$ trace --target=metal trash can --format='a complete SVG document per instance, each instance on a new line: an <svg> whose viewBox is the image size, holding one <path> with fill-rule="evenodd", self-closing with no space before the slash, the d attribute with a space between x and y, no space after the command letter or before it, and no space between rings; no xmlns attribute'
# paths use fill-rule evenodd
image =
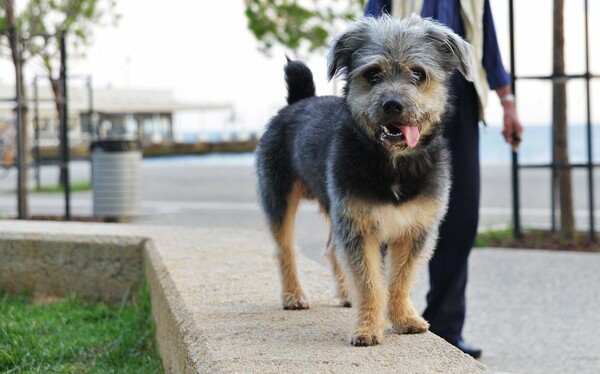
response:
<svg viewBox="0 0 600 374"><path fill-rule="evenodd" d="M90 146L92 170L93 210L95 216L105 217L109 221L125 221L130 217L138 214L140 203L140 164L142 157L141 144L138 140L116 139L107 138L91 142Z"/></svg>

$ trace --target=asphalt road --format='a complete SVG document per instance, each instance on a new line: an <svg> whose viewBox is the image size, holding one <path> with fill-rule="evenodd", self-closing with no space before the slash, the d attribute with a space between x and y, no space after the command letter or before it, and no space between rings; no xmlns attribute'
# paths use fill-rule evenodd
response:
<svg viewBox="0 0 600 374"><path fill-rule="evenodd" d="M240 227L263 230L265 226L256 201L255 180L251 157L181 157L144 160L140 166L142 195L140 215L133 219L133 223L211 227ZM510 170L509 166L483 166L482 171L482 190L480 216L480 229L510 227L512 220L512 202ZM522 225L526 227L549 227L551 223L550 206L550 173L545 170L528 169L520 171L521 217ZM321 252L327 235L325 224L314 203L308 202L302 204L297 219L297 241L300 247L315 259L321 260ZM589 220L587 176L582 170L576 170L573 175L574 196L577 226L587 230ZM16 172L12 169L8 176L0 180L0 217L14 216L16 212ZM30 207L32 214L63 214L64 203L60 194L30 194ZM93 210L91 192L79 192L72 195L72 215L91 215ZM90 180L90 164L84 160L71 163L72 180ZM45 166L41 173L42 185L56 185L58 178L58 169L54 166ZM595 226L600 230L600 169L595 172ZM32 171L30 178L33 186L34 176Z"/></svg>

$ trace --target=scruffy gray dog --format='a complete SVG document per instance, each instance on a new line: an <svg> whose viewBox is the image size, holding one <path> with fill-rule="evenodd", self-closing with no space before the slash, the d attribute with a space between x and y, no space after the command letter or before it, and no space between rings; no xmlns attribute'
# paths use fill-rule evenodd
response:
<svg viewBox="0 0 600 374"><path fill-rule="evenodd" d="M297 208L302 198L316 199L330 224L327 253L332 265L343 305L356 307L356 323L350 340L354 346L370 346L382 342L386 313L396 333L420 333L428 330L428 324L412 306L409 296L419 265L432 256L438 233L438 226L445 213L449 191L449 157L441 126L448 109L448 78L457 70L467 78L471 78L470 45L446 27L433 21L413 16L400 22L390 17L360 19L334 40L328 58L328 77L342 76L346 81L343 97L316 97L312 75L305 65L297 61L289 61L285 69L288 86L288 104L270 122L257 150L257 170L260 202L277 245L284 309L307 309L309 305L299 283L293 249L293 230ZM387 244L385 263L387 279L385 283L380 247Z"/></svg>

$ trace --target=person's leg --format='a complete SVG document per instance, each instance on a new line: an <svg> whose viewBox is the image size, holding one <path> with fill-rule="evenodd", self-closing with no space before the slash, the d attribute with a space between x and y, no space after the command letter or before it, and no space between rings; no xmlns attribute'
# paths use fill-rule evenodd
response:
<svg viewBox="0 0 600 374"><path fill-rule="evenodd" d="M477 231L480 187L478 136L478 102L474 87L457 74L453 80L454 87L452 92L455 96L454 111L446 126L445 133L449 141L452 157L452 186L447 214L441 226L437 247L429 264L430 282L430 290L427 296L427 307L423 314L424 318L430 323L430 330L455 345L462 340L462 332L465 316L465 294L467 279L468 258Z"/></svg>

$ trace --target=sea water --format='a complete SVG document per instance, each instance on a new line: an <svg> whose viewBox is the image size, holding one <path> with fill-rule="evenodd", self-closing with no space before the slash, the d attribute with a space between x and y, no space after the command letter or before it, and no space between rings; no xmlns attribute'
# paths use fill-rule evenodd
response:
<svg viewBox="0 0 600 374"><path fill-rule="evenodd" d="M525 126L522 142L519 149L519 164L546 164L551 162L551 148L552 130L550 126ZM501 127L480 127L480 156L482 165L507 165L511 163L512 157L511 145L506 144L501 134ZM239 154L214 154L149 158L144 162L157 163L188 163L200 165L233 166L251 166L254 162L254 155L250 153L243 153ZM586 163L588 158L587 141L587 127L582 125L570 125L568 129L568 139L570 163ZM600 125L593 125L592 130L592 140L593 162L600 163ZM187 133L185 139L198 139L198 133ZM217 137L213 133L210 137Z"/></svg>
<svg viewBox="0 0 600 374"><path fill-rule="evenodd" d="M549 126L529 126L524 128L523 139L519 148L519 163L524 164L547 164L551 162L552 158L551 140L552 138L552 128ZM501 129L497 127L485 127L480 130L480 156L482 164L492 165L496 164L499 165L510 164L512 159L512 147L506 143L501 135ZM586 126L573 125L568 127L568 137L569 157L571 163L587 163L588 158L587 137L587 130ZM592 127L592 159L594 163L600 163L600 126L596 125Z"/></svg>

